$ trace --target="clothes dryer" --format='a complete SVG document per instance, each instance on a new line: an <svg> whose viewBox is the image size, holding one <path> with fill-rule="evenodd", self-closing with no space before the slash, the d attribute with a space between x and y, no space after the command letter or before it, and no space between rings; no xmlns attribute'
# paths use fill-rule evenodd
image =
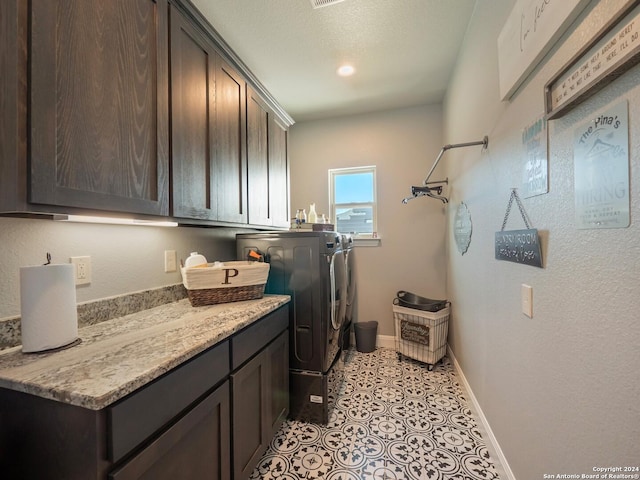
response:
<svg viewBox="0 0 640 480"><path fill-rule="evenodd" d="M265 294L286 294L291 296L289 332L290 340L290 414L292 418L317 423L327 423L332 408L343 381L341 348L342 330L347 306L346 265L341 236L334 232L304 232L291 231L244 234L237 234L237 253L239 259L246 259L251 250L259 252L271 266L265 290Z"/></svg>

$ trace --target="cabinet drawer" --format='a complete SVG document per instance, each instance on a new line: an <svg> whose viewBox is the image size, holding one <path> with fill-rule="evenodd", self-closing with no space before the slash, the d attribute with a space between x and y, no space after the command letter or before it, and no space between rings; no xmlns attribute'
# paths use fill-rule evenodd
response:
<svg viewBox="0 0 640 480"><path fill-rule="evenodd" d="M289 323L288 306L283 306L245 329L231 339L232 365L232 370L236 369L263 348L283 331L287 328Z"/></svg>
<svg viewBox="0 0 640 480"><path fill-rule="evenodd" d="M116 462L172 419L227 376L229 372L229 345L226 341L212 348L166 374L147 386L135 392L107 409L107 427L108 431L107 452L109 461Z"/></svg>

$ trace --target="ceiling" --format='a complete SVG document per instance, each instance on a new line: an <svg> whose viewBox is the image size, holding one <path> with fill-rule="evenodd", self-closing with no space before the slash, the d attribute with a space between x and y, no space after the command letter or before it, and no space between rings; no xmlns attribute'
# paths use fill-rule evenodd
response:
<svg viewBox="0 0 640 480"><path fill-rule="evenodd" d="M439 102L443 99L453 67L475 4L475 0L347 0L314 10L310 0L191 0L194 4L285 110L296 122ZM339 77L335 71L343 62L355 66L356 72L352 77Z"/></svg>

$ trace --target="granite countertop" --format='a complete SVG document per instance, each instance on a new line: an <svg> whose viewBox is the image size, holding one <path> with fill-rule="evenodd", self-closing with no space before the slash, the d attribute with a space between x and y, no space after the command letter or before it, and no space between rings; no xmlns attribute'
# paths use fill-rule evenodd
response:
<svg viewBox="0 0 640 480"><path fill-rule="evenodd" d="M67 349L45 353L22 353L20 346L4 350L0 354L0 387L23 392L94 410L102 409L226 338L290 301L290 297L281 295L266 295L261 299L193 308L186 299L160 306L79 329L80 343Z"/></svg>

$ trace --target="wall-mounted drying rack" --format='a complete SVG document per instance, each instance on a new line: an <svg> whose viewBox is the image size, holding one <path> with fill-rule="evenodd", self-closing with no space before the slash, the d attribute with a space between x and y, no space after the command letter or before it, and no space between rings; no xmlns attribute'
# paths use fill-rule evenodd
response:
<svg viewBox="0 0 640 480"><path fill-rule="evenodd" d="M455 144L448 144L443 146L425 179L422 186L411 186L411 196L405 197L402 201L403 204L407 204L409 200L417 197L426 196L440 200L444 203L448 203L448 199L444 196L442 196L443 185L448 183L448 178L441 181L429 181L430 177L437 166L441 158L445 152L450 149L482 145L485 150L488 145L488 136L484 136L484 138L480 141Z"/></svg>

